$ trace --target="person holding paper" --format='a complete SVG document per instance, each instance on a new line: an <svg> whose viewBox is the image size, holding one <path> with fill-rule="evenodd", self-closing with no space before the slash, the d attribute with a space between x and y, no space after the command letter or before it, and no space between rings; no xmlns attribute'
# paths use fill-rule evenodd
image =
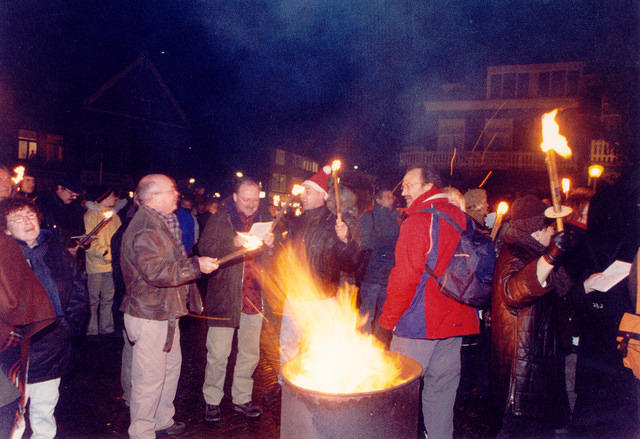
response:
<svg viewBox="0 0 640 439"><path fill-rule="evenodd" d="M262 232L263 248L232 260L223 265L209 280L205 302L205 314L212 318L207 321L209 326L206 343L207 351L207 362L203 387L203 394L205 401L205 421L216 422L221 419L220 403L224 395L224 383L234 332L238 331L238 352L233 375L232 396L233 409L251 418L259 417L262 413L261 409L252 403L253 380L252 376L260 357L260 337L263 316L262 292L258 280L259 266L257 258L265 256L274 245L274 235L267 229ZM198 249L202 255L220 258L241 248L245 242L236 232L255 232L260 228L257 223L271 221L267 208L261 208L259 196L260 188L253 179L243 177L237 183L232 197L224 201L220 209L208 219L200 240Z"/></svg>

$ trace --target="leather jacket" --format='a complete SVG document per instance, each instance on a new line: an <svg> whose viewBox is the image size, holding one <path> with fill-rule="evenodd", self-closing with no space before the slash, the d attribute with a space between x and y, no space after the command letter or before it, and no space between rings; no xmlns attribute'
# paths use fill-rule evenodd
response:
<svg viewBox="0 0 640 439"><path fill-rule="evenodd" d="M201 276L197 257L188 258L184 256L181 248L160 216L148 207L141 206L129 224L123 236L120 261L126 292L120 311L135 317L152 320L164 320L175 321L175 319L188 313L188 308L194 312L202 312L202 301L193 281Z"/></svg>

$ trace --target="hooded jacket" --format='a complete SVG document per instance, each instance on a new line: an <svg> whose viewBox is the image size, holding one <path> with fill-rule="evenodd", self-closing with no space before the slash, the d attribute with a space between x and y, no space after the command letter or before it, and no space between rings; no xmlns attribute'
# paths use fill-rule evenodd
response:
<svg viewBox="0 0 640 439"><path fill-rule="evenodd" d="M555 284L566 282L567 278L560 272L554 271L548 279L546 288L540 285L536 273L537 262L545 248L530 236L510 226L506 231L494 274L492 301L492 346L491 369L492 399L497 408L517 416L523 416L561 423L568 413L568 406L564 385L564 358L559 352L557 333L559 296L552 293Z"/></svg>
<svg viewBox="0 0 640 439"><path fill-rule="evenodd" d="M383 307L380 323L381 327L390 330L395 328L394 334L404 337L414 338L438 339L479 333L479 322L475 308L461 303L444 295L439 289L436 280L431 277L423 277L427 256L431 248L431 238L433 215L419 210L429 207L437 209L447 214L464 229L466 225L466 215L458 208L449 202L446 196L435 186L415 200L407 210L408 216L402 224L395 250L395 265L390 274L387 289L387 298ZM461 237L447 221L440 221L438 240L438 262L434 270L436 276L442 276Z"/></svg>

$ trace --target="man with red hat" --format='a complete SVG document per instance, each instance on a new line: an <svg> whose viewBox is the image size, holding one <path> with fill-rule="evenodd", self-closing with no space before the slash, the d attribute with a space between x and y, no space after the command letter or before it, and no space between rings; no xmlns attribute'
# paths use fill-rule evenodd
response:
<svg viewBox="0 0 640 439"><path fill-rule="evenodd" d="M325 295L326 299L332 299L336 297L341 271L354 272L359 260L360 252L360 245L353 240L348 226L334 215L325 204L328 197L329 176L331 171L330 166L326 166L303 183L304 191L301 196L303 214L293 220L289 228L289 237L298 255L305 255L310 272ZM292 318L287 313L287 303L285 303L280 334L280 355L281 365L297 355L299 340L299 332Z"/></svg>

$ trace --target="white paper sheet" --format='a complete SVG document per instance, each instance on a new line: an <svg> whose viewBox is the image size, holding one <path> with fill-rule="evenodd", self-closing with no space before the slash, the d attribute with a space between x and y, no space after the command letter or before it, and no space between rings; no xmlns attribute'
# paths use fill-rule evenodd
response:
<svg viewBox="0 0 640 439"><path fill-rule="evenodd" d="M271 220L270 222L258 222L253 224L249 232L250 234L255 236L262 240L264 240L265 235L269 232L272 224Z"/></svg>
<svg viewBox="0 0 640 439"><path fill-rule="evenodd" d="M592 286L595 290L603 292L607 292L607 291L629 275L631 264L620 260L615 260L602 274L603 276L595 281Z"/></svg>

